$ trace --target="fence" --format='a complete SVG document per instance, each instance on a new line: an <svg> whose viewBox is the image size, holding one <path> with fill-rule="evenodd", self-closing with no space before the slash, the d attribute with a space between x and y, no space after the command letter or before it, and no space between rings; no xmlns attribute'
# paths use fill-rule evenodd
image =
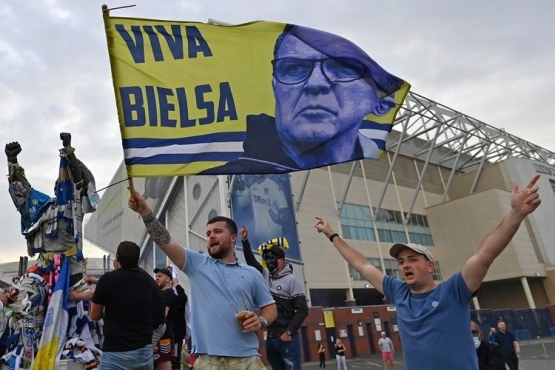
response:
<svg viewBox="0 0 555 370"><path fill-rule="evenodd" d="M555 336L553 333L553 325L551 318L547 309L518 309L486 310L475 310L471 311L471 318L479 324L482 331L487 337L490 327L497 327L497 321L502 320L506 323L508 332L513 332L516 336L517 330L523 336L523 340L529 340L533 338Z"/></svg>

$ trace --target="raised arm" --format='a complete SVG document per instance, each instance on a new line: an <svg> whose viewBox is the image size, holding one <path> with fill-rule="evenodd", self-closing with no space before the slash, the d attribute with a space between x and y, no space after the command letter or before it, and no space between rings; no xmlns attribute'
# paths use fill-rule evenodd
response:
<svg viewBox="0 0 555 370"><path fill-rule="evenodd" d="M128 205L130 209L140 214L148 232L154 241L168 257L177 268L183 269L185 263L186 251L178 242L171 238L167 229L157 219L141 194L134 189L128 200Z"/></svg>
<svg viewBox="0 0 555 370"><path fill-rule="evenodd" d="M523 220L541 204L541 200L538 193L538 186L535 184L541 175L535 175L528 185L520 191L517 184L513 184L511 198L511 209L501 222L481 243L477 251L465 264L462 270L462 275L465 282L470 291L474 293L478 290L490 266L493 262L507 246L517 231Z"/></svg>
<svg viewBox="0 0 555 370"><path fill-rule="evenodd" d="M243 248L243 254L247 264L253 267L259 271L259 272L263 272L263 268L256 258L251 248L250 243L248 239L248 230L243 224L240 231Z"/></svg>
<svg viewBox="0 0 555 370"><path fill-rule="evenodd" d="M81 165L75 154L75 149L71 145L71 134L63 132L60 135L60 139L62 142L64 148L62 149L65 154L67 159L69 163L69 168L71 173L71 177L77 188L81 190L83 193L87 193L83 183L83 173Z"/></svg>
<svg viewBox="0 0 555 370"><path fill-rule="evenodd" d="M383 281L385 274L368 262L367 258L347 244L344 240L337 235L333 238L332 243L348 263L352 265L355 269L357 271L381 293L383 294ZM329 239L331 235L335 234L327 221L320 217L316 217L317 222L316 222L315 227L319 233L322 233Z"/></svg>

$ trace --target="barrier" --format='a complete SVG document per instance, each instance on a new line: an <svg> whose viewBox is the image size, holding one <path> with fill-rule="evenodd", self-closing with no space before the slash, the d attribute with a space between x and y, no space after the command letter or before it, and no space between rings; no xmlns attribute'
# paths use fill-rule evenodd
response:
<svg viewBox="0 0 555 370"><path fill-rule="evenodd" d="M517 330L516 329L515 334L517 341L531 341L532 338L530 332L527 330Z"/></svg>
<svg viewBox="0 0 555 370"><path fill-rule="evenodd" d="M85 364L71 360L60 360L60 364L59 370L85 370Z"/></svg>

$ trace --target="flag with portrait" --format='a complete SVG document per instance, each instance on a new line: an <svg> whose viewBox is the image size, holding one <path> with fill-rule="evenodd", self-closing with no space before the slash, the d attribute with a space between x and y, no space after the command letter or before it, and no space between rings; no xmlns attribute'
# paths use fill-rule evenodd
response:
<svg viewBox="0 0 555 370"><path fill-rule="evenodd" d="M387 72L359 47L341 36L301 26L275 22L259 21L233 26L200 23L105 16L105 26L126 167L129 177L144 177L207 174L285 173L366 158L377 159L384 152L386 139L398 110L410 87L407 82Z"/></svg>

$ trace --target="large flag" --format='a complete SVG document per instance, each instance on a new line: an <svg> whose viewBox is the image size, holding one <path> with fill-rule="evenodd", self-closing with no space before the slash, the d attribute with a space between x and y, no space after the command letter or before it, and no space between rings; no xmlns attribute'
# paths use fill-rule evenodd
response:
<svg viewBox="0 0 555 370"><path fill-rule="evenodd" d="M378 159L385 149L385 141L400 106L410 87L408 83L384 70L358 46L341 36L301 26L274 22L259 21L233 26L224 26L202 23L114 17L105 16L105 25L126 166L129 177L142 177L205 174L284 173L366 158Z"/></svg>
<svg viewBox="0 0 555 370"><path fill-rule="evenodd" d="M59 362L66 340L69 319L68 310L69 276L70 278L69 265L69 258L63 258L61 268L46 312L42 335L40 341L37 354L31 367L35 370L53 370L61 368Z"/></svg>

